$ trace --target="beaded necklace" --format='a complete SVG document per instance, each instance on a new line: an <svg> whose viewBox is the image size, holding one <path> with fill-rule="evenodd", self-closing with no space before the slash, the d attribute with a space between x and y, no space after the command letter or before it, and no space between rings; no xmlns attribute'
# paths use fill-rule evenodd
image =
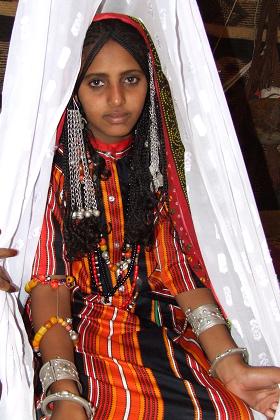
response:
<svg viewBox="0 0 280 420"><path fill-rule="evenodd" d="M131 244L124 242L122 249L120 262L111 262L107 243L105 236L101 236L98 246L89 257L89 266L93 291L102 296L104 303L108 304L110 302L110 298L119 290L121 290L125 282L130 278L132 287L131 293L129 299L125 302L124 306L129 306L133 300L133 296L137 281L139 272L139 256L141 249L140 244ZM91 142L97 152L102 155L114 160L118 159L124 156L131 147L131 139L126 139L120 142L109 149L108 145L99 142L94 138ZM116 276L116 282L114 286L112 286L109 278L111 272Z"/></svg>
<svg viewBox="0 0 280 420"><path fill-rule="evenodd" d="M110 259L105 238L101 238L98 248L93 252L92 258L89 259L90 263L90 269L92 280L92 284L93 290L104 297L104 302L108 303L111 297L119 290L120 290L128 278L132 278L131 284L133 284L132 291L134 291L138 276L139 270L139 256L141 248L140 245L132 244L134 245L124 244L122 252L121 260L115 264L110 261ZM114 273L116 277L116 284L112 287L108 279L107 266L110 271Z"/></svg>

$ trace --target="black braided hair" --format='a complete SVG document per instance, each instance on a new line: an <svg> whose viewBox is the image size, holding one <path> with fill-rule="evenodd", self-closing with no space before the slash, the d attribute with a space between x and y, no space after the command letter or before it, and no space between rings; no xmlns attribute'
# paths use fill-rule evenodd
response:
<svg viewBox="0 0 280 420"><path fill-rule="evenodd" d="M151 187L152 179L149 168L150 164L150 140L149 135L150 115L149 111L150 99L148 92L142 113L136 125L133 145L130 152L131 165L128 177L128 202L125 217L125 241L150 247L154 244L155 236L155 221L158 216L159 200L167 200L167 185L165 151L164 139L162 128L160 106L156 97L156 110L158 130L158 135L160 142L160 170L164 177L164 185L159 194L155 193ZM100 183L100 179L107 179L111 175L106 168L104 159L96 152L87 139L86 128L84 132L85 147L94 165L96 196L100 217L85 218L77 222L71 219L71 194L69 178L68 160L69 156L67 143L67 128L65 123L61 140L64 150L64 174L65 178L64 191L64 199L67 203L63 213L64 225L64 233L67 255L70 260L74 260L91 253L97 246L101 235L106 237L111 227L106 225ZM131 54L140 65L146 76L149 85L148 49L143 38L138 31L131 26L119 20L108 19L103 21L93 22L87 32L83 48L81 69L73 93L77 94L80 85L93 59L109 39L116 41ZM71 109L71 101L67 107Z"/></svg>

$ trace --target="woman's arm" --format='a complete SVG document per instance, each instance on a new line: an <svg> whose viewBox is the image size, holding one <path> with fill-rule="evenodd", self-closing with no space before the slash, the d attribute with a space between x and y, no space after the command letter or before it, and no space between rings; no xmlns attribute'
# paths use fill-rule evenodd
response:
<svg viewBox="0 0 280 420"><path fill-rule="evenodd" d="M238 347L230 335L226 325L217 325L210 328L204 332L199 336L199 341L210 362L213 362L217 355L231 348ZM201 289L196 289L177 295L176 298L177 302L184 312L188 309L194 310L200 306L208 304L217 304L210 290L205 288ZM217 364L216 372L218 377L224 382L232 375L231 368L228 367L229 364L225 358ZM234 361L234 360L241 364L244 364L242 355L238 354L234 354L231 356L227 356Z"/></svg>
<svg viewBox="0 0 280 420"><path fill-rule="evenodd" d="M71 290L64 284L60 284L56 289L52 288L47 280L49 276L53 278L60 279L59 283L63 283L62 279L65 279L65 273L69 273L70 269L65 253L65 248L63 230L63 220L61 212L61 194L64 183L63 173L59 165L61 151L58 149L52 171L46 206L40 237L33 265L33 276L37 279L43 278L43 284L39 281L34 281L36 287L29 285L31 297L31 314L34 327L36 333L44 324L52 325L48 321L52 317L57 317L65 319L71 318ZM57 323L49 328L42 337L39 346L43 363L59 358L74 362L74 352L73 343L67 331L61 324ZM85 420L87 417L84 410L78 403L71 402L65 401L55 402L54 409L51 420ZM69 379L63 379L53 383L50 388L50 393L62 391L67 391L79 396L79 390L75 380Z"/></svg>
<svg viewBox="0 0 280 420"><path fill-rule="evenodd" d="M272 367L261 368L257 367L250 367L245 363L241 354L232 354L219 361L216 366L215 371L219 379L223 382L227 389L238 396L252 408L263 413L269 418L273 418L279 401L280 393L278 385L280 382L280 368ZM224 325L216 325L201 333L198 338L201 345L211 364L217 355L225 352L226 350L237 347L229 332L228 328ZM176 300L184 312L188 309L193 310L203 305L216 303L211 291L207 289L195 289L190 291L178 294Z"/></svg>
<svg viewBox="0 0 280 420"><path fill-rule="evenodd" d="M51 317L58 316L64 319L71 318L70 297L71 290L64 286L60 286L56 289L52 289L49 285L44 285L38 284L31 292L31 307L32 319L35 331L36 333L42 325ZM42 361L44 363L51 359L58 358L62 358L74 362L74 358L73 345L68 332L59 323L50 328L43 337L40 343L40 351L42 355Z"/></svg>
<svg viewBox="0 0 280 420"><path fill-rule="evenodd" d="M35 331L36 333L43 324L51 317L58 316L64 319L71 318L71 310L70 306L71 292L66 286L60 286L56 289L52 289L49 285L44 285L38 284L31 292L31 305L32 319ZM60 358L65 359L74 363L74 356L73 343L69 336L69 333L59 323L50 328L42 338L40 342L40 351L42 356L43 364L50 360ZM55 407L51 419L63 420L67 414L67 419L83 420L87 418L84 409L76 403L67 401L55 402ZM54 382L51 386L51 393L65 390L75 394L79 395L77 384L74 380L65 379Z"/></svg>

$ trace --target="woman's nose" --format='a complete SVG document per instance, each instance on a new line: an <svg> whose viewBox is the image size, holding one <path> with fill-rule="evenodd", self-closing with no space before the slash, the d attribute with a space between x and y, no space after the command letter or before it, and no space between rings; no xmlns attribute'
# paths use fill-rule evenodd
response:
<svg viewBox="0 0 280 420"><path fill-rule="evenodd" d="M108 98L110 105L117 106L119 106L123 104L125 100L124 93L121 85L117 84L115 84L110 86L109 94L109 98Z"/></svg>

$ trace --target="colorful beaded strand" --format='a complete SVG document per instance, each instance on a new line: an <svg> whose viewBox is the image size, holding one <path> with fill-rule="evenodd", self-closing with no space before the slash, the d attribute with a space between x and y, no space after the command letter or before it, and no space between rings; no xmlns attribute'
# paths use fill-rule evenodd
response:
<svg viewBox="0 0 280 420"><path fill-rule="evenodd" d="M41 275L37 276L32 276L32 278L26 283L25 287L25 291L29 294L31 293L32 289L36 287L39 283L43 285L48 285L53 289L57 289L59 286L64 285L68 288L70 289L74 287L75 283L75 279L73 276L69 276L58 278L49 275L45 276L44 275Z"/></svg>
<svg viewBox="0 0 280 420"><path fill-rule="evenodd" d="M39 329L35 334L32 344L34 350L37 354L40 351L39 346L41 341L44 336L48 331L50 329L57 324L59 324L66 329L66 330L69 334L74 346L78 343L78 333L72 329L72 321L73 320L69 319L64 320L63 318L55 316L51 316Z"/></svg>

